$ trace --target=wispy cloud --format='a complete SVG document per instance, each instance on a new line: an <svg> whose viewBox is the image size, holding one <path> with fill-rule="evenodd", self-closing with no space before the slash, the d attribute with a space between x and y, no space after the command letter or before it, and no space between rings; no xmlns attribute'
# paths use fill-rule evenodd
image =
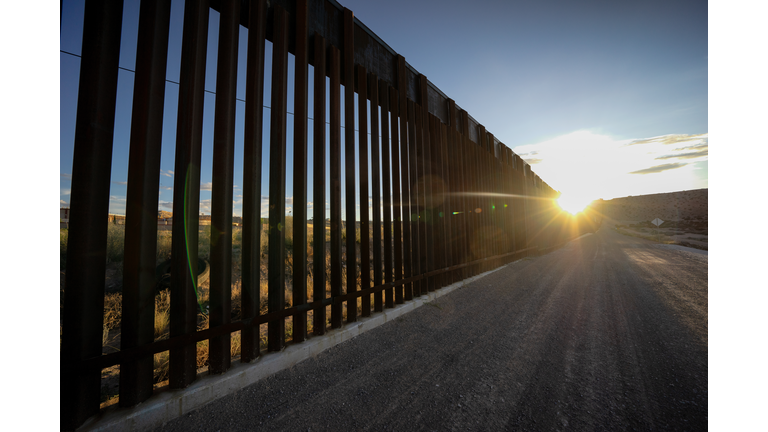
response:
<svg viewBox="0 0 768 432"><path fill-rule="evenodd" d="M672 159L676 158L683 159L688 159L699 158L703 157L708 156L708 149L698 151L679 154L674 154L666 155L654 158L658 160L667 159Z"/></svg>
<svg viewBox="0 0 768 432"><path fill-rule="evenodd" d="M60 173L61 178L68 180L71 180L71 174L64 173Z"/></svg>
<svg viewBox="0 0 768 432"><path fill-rule="evenodd" d="M696 168L696 163L708 160L708 138L706 133L689 135L681 134L659 136L645 139L619 139L589 131L576 131L541 143L518 146L512 150L519 156L537 154L524 160L533 167L535 172L553 188L567 194L580 195L590 199L601 198L608 199L616 197L692 189L707 187L707 181ZM659 160L671 163L660 164Z"/></svg>
<svg viewBox="0 0 768 432"><path fill-rule="evenodd" d="M679 148L675 148L675 151L694 150L708 149L708 140L705 141L705 142L693 145L681 147Z"/></svg>
<svg viewBox="0 0 768 432"><path fill-rule="evenodd" d="M161 168L160 173L160 174L167 177L172 178L174 174L174 171L168 170L162 170Z"/></svg>
<svg viewBox="0 0 768 432"><path fill-rule="evenodd" d="M200 187L200 190L203 191L212 191L212 182L208 182L206 183L202 183Z"/></svg>
<svg viewBox="0 0 768 432"><path fill-rule="evenodd" d="M126 209L126 196L117 196L111 195L109 202L109 214L120 214L125 215Z"/></svg>
<svg viewBox="0 0 768 432"><path fill-rule="evenodd" d="M648 168L630 172L629 174L652 174L675 169L681 168L687 165L687 163L672 163L668 164L659 165Z"/></svg>
<svg viewBox="0 0 768 432"><path fill-rule="evenodd" d="M123 185L127 185L127 181L113 181L112 183L114 184Z"/></svg>
<svg viewBox="0 0 768 432"><path fill-rule="evenodd" d="M200 212L206 213L210 213L212 209L212 201L211 199L207 199L205 200L201 200L200 203Z"/></svg>
<svg viewBox="0 0 768 432"><path fill-rule="evenodd" d="M690 135L680 134L674 134L659 136L645 139L635 140L625 145L631 146L634 145L650 144L652 143L666 145L682 143L694 141L708 140L708 133L703 134L694 134Z"/></svg>

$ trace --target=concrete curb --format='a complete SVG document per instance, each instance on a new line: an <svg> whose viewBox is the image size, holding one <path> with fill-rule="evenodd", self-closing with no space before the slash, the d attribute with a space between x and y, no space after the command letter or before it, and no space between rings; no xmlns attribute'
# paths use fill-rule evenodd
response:
<svg viewBox="0 0 768 432"><path fill-rule="evenodd" d="M262 354L258 359L250 363L233 362L231 369L220 375L205 375L186 388L177 390L162 390L147 401L132 408L111 407L86 421L77 431L132 431L154 429L169 421L182 416L206 404L257 382L280 371L291 367L326 350L396 318L438 298L448 294L509 265L509 264L453 284L372 316L330 331L322 336L309 337L306 341L295 345L288 345L283 351Z"/></svg>

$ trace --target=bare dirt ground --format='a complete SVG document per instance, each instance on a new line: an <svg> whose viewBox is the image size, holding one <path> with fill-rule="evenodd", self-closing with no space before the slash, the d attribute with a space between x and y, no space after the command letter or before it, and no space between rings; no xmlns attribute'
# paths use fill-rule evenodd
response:
<svg viewBox="0 0 768 432"><path fill-rule="evenodd" d="M706 430L708 409L708 256L658 246L649 241L621 235L605 226L595 233L544 256L521 260L421 308L171 422L157 430L170 431L209 430L680 430Z"/></svg>
<svg viewBox="0 0 768 432"><path fill-rule="evenodd" d="M601 212L606 219L607 223L614 225L624 234L655 240L662 243L679 245L708 251L708 189L695 190L618 198L601 202ZM650 222L657 218L664 220L663 224L658 228Z"/></svg>

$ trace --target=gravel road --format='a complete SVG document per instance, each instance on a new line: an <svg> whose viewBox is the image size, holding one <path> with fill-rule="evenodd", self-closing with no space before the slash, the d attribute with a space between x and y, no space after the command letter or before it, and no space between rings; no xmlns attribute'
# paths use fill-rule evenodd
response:
<svg viewBox="0 0 768 432"><path fill-rule="evenodd" d="M311 431L324 430L485 430L707 430L708 406L708 256L656 246L650 241L620 235L604 225L595 235L584 237L544 256L520 260L416 310L253 385L164 425L162 431L270 430Z"/></svg>

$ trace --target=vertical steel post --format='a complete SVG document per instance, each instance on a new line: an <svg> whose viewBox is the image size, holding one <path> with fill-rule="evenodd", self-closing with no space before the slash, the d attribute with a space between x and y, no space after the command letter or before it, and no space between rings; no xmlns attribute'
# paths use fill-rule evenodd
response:
<svg viewBox="0 0 768 432"><path fill-rule="evenodd" d="M325 299L326 291L326 214L325 210L326 162L326 50L325 39L316 32L314 38L314 92L313 101L314 105L313 136L313 233L313 300L316 301ZM326 306L319 306L313 309L313 334L320 335L325 334L326 320Z"/></svg>
<svg viewBox="0 0 768 432"><path fill-rule="evenodd" d="M412 121L409 125L408 115L407 82L405 60L403 56L399 55L395 58L397 74L398 108L400 132L400 155L401 193L403 261L403 274L404 278L412 277L411 232L411 226L410 189L408 157L409 151L409 130L414 127ZM413 283L407 283L397 289L404 292L404 300L411 300Z"/></svg>
<svg viewBox="0 0 768 432"><path fill-rule="evenodd" d="M368 191L369 187L368 162L368 141L367 78L367 73L365 68L357 65L358 118L359 133L358 137L359 151L359 178L360 188L359 192L360 200L360 268L361 290L369 288L371 279L370 270L370 231ZM370 295L362 296L362 307L361 316L366 317L370 316Z"/></svg>
<svg viewBox="0 0 768 432"><path fill-rule="evenodd" d="M61 424L63 429L75 428L99 410L100 370L79 371L79 362L88 358L100 356L102 351L104 288L106 261L107 222L115 111L123 1L110 2L88 1L85 7L84 25L71 189L69 240L67 248L66 283L63 309L62 336L60 359L61 383L60 392Z"/></svg>
<svg viewBox="0 0 768 432"><path fill-rule="evenodd" d="M443 237L440 243L445 255L442 267L448 267L453 265L454 259L451 238L453 230L452 206L451 187L452 182L451 178L453 174L451 171L448 148L450 140L450 125L438 123L441 129L440 152L441 156L442 174L441 176L443 189L442 220L443 226L442 233ZM452 272L441 274L442 286L449 286L452 282Z"/></svg>
<svg viewBox="0 0 768 432"><path fill-rule="evenodd" d="M401 143L401 170L403 193L403 206L404 238L403 242L404 252L404 277L408 278L418 274L418 228L413 221L416 204L417 189L412 182L415 177L411 165L413 158L411 152L415 147L415 123L413 101L407 99L407 139ZM404 284L404 297L405 301L412 300L414 287L418 287L418 282Z"/></svg>
<svg viewBox="0 0 768 432"><path fill-rule="evenodd" d="M153 2L141 2L134 88L126 204L125 247L123 269L123 287L121 329L121 349L125 350L152 343L154 339L154 303L156 281L155 274L157 242L157 217L166 71L171 4L170 0ZM126 407L133 406L148 399L153 391L153 355L147 355L136 361L124 362L120 364L120 406Z"/></svg>
<svg viewBox="0 0 768 432"><path fill-rule="evenodd" d="M357 292L356 214L355 193L356 182L355 163L354 94L355 90L354 63L354 16L351 10L344 8L343 15L343 55L342 76L345 88L344 95L345 128L344 141L345 167L345 203L346 225L346 293ZM357 318L357 298L347 301L347 322L355 322Z"/></svg>
<svg viewBox="0 0 768 432"><path fill-rule="evenodd" d="M456 104L452 99L448 99L448 116L449 120L447 152L449 165L449 192L448 199L449 207L446 213L450 221L449 239L451 251L451 266L460 264L462 255L461 240L461 235L464 233L463 226L465 207L463 203L463 196L460 195L460 177L461 169L457 125L458 127ZM460 280L463 273L463 269L459 269L451 272L450 281L452 283Z"/></svg>
<svg viewBox="0 0 768 432"><path fill-rule="evenodd" d="M420 144L421 133L420 122L416 123L416 112L421 112L421 108L409 99L408 104L408 135L409 139L408 146L408 164L410 204L409 218L411 254L411 276L416 276L421 274L421 263L422 251L420 248L420 234L419 211L420 203L419 196L422 192L419 189L419 184L417 150ZM424 281L420 280L410 284L406 288L405 300L411 300L414 295L421 296L421 286Z"/></svg>
<svg viewBox="0 0 768 432"><path fill-rule="evenodd" d="M269 313L281 310L285 307L285 211L286 151L287 84L288 56L288 14L281 6L274 6L273 45L271 104L269 195L269 249L268 272L268 309ZM268 322L268 351L281 351L285 342L285 319Z"/></svg>
<svg viewBox="0 0 768 432"><path fill-rule="evenodd" d="M329 145L330 173L330 210L331 296L334 298L342 294L341 235L341 134L340 65L340 51L335 47L331 45L329 58L330 86L330 141ZM342 304L334 302L331 307L331 328L340 328L342 324Z"/></svg>
<svg viewBox="0 0 768 432"><path fill-rule="evenodd" d="M265 48L266 22L266 0L258 0L250 3L249 10L248 52L247 59L244 146L243 179L243 200L242 215L243 219L242 244L242 292L241 297L243 319L253 319L260 313L261 235L262 141L263 124ZM260 349L260 326L246 326L241 332L241 362L249 362L258 357Z"/></svg>
<svg viewBox="0 0 768 432"><path fill-rule="evenodd" d="M428 83L426 75L420 74L418 78L419 84L419 95L421 110L421 144L418 148L419 179L418 183L420 187L419 201L422 209L419 220L420 243L423 252L421 258L421 271L424 273L434 270L435 253L433 241L434 233L434 219L432 202L431 177L432 168L431 157L431 122L429 110ZM429 277L422 281L422 295L430 291L434 291L435 277Z"/></svg>
<svg viewBox="0 0 768 432"><path fill-rule="evenodd" d="M432 167L430 183L432 188L431 193L432 204L433 232L433 240L432 247L434 251L434 261L430 270L441 269L446 267L446 250L444 242L445 238L445 218L444 214L445 206L445 195L444 180L446 173L444 169L444 157L442 151L442 144L444 137L443 125L437 117L430 115L430 121L433 132L431 134L431 161ZM438 289L445 286L445 281L444 274L439 274L435 279L434 289Z"/></svg>
<svg viewBox="0 0 768 432"><path fill-rule="evenodd" d="M378 286L382 284L382 219L381 215L382 211L381 192L381 158L379 128L379 100L378 96L379 82L377 76L371 73L368 77L371 113L370 112L371 132L371 153L372 203L373 235L372 245L373 251L373 261L372 265L373 273L373 285ZM380 291L374 294L374 312L379 312L383 311L383 292Z"/></svg>
<svg viewBox="0 0 768 432"><path fill-rule="evenodd" d="M219 41L217 63L217 74L214 127L214 137L212 183L210 271L210 317L209 324L211 328L231 322L232 251L232 231L235 125L238 47L240 14L240 2L236 0L229 0L220 3ZM226 334L209 339L209 374L221 374L231 367L231 334Z"/></svg>
<svg viewBox="0 0 768 432"><path fill-rule="evenodd" d="M383 80L379 82L380 88L379 92L381 96L380 101L381 110L380 112L382 136L381 141L382 149L381 153L382 171L382 187L384 204L383 208L384 274L384 283L393 283L393 240L392 236L393 224L393 201L392 196L393 192L391 180L392 179L390 147L390 106L389 102L390 98L389 91L390 87ZM394 292L393 288L388 288L384 290L384 299L385 307L390 308L394 307Z"/></svg>
<svg viewBox="0 0 768 432"><path fill-rule="evenodd" d="M486 170L488 169L486 158L486 137L485 128L481 125L477 125L478 141L477 145L471 145L475 154L475 166L476 174L475 176L478 206L481 212L477 214L478 224L477 233L475 237L481 258L487 258L490 254L489 252L490 248L488 242L490 237L485 233L488 228L487 217L489 213L486 183ZM478 274L486 271L488 267L488 261L478 264Z"/></svg>
<svg viewBox="0 0 768 432"><path fill-rule="evenodd" d="M293 213L293 272L293 306L306 304L307 294L307 175L308 77L308 11L307 0L297 0L295 14L295 42L294 125L294 130ZM293 342L300 342L306 340L307 314L304 310L293 315Z"/></svg>
<svg viewBox="0 0 768 432"><path fill-rule="evenodd" d="M208 1L186 3L185 10L180 76L173 200L172 256L171 273L170 337L179 336L195 332L197 327L197 278L200 177L205 71L207 48L209 13ZM174 388L185 388L196 379L196 345L169 350L169 387Z"/></svg>
<svg viewBox="0 0 768 432"><path fill-rule="evenodd" d="M392 153L391 157L392 169L392 190L394 234L394 282L403 279L403 233L405 222L402 218L403 210L403 201L400 184L401 180L400 171L400 155L398 134L399 112L399 98L397 89L390 87L390 105L391 120L390 124L391 128L391 147ZM404 300L403 292L404 288L401 284L400 286L394 288L394 297L395 304L402 304ZM403 121L399 126L404 129L407 127Z"/></svg>

